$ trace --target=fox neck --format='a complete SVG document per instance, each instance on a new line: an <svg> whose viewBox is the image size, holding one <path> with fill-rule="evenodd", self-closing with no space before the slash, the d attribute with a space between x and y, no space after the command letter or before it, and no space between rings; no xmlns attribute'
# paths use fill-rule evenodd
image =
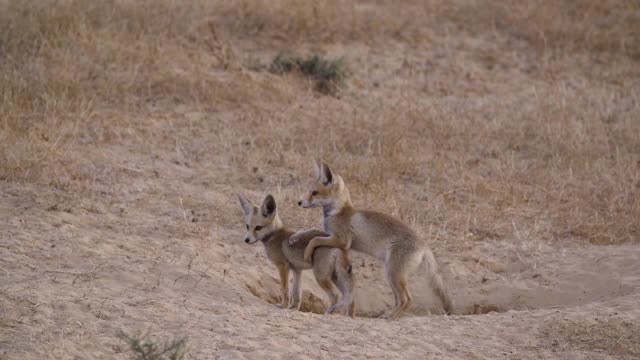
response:
<svg viewBox="0 0 640 360"><path fill-rule="evenodd" d="M353 208L353 206L350 198L350 194L348 190L343 186L341 193L340 191L340 196L336 197L332 203L323 207L323 215L325 218L341 213L343 210Z"/></svg>
<svg viewBox="0 0 640 360"><path fill-rule="evenodd" d="M273 236L274 235L284 229L284 226L277 213L276 213L272 221L271 227L272 227L271 231L263 235L259 240L266 244Z"/></svg>

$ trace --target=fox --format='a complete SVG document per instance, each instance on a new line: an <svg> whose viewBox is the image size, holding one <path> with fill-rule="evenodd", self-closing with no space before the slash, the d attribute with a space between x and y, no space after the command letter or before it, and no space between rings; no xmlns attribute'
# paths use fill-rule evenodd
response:
<svg viewBox="0 0 640 360"><path fill-rule="evenodd" d="M345 250L354 250L371 255L383 261L385 274L394 296L394 306L390 314L385 316L394 319L398 318L411 306L413 299L407 284L408 275L413 272L422 264L429 279L430 285L442 302L446 314L451 314L454 306L441 275L433 253L424 240L419 238L411 228L392 216L376 211L355 209L351 200L350 193L341 177L332 170L330 166L323 162L319 163L313 160L314 175L307 192L303 194L298 204L301 208L322 208L323 212L322 224L327 236L316 236L308 242L304 255L304 261L312 261L311 255L319 247L333 247ZM290 238L290 244L294 245L298 238Z"/></svg>
<svg viewBox="0 0 640 360"><path fill-rule="evenodd" d="M247 244L254 244L260 241L264 246L267 257L278 269L281 287L280 291L281 299L279 307L300 310L302 289L302 271L312 269L317 282L329 297L330 304L324 315L334 313L339 307L344 307L346 316L355 318L355 284L353 270L348 254L348 250L326 247L316 249L309 256L313 263L304 261L304 252L311 239L317 237L328 236L325 232L314 229L303 230L296 232L284 226L277 212L277 206L274 198L270 193L266 196L259 208L244 197L238 193L237 195L244 214L246 233L244 241ZM292 291L289 297L289 271L293 272ZM338 296L333 285L338 288L342 296L338 303Z"/></svg>

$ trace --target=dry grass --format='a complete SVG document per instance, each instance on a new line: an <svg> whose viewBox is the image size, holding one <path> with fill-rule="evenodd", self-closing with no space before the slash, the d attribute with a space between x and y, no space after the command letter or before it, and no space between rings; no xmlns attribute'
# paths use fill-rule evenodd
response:
<svg viewBox="0 0 640 360"><path fill-rule="evenodd" d="M218 34L214 23L205 16L214 11L197 2L180 6L167 2L139 2L117 1L100 2L80 1L49 1L1 2L0 24L1 28L0 49L3 53L0 113L2 120L2 178L42 180L59 177L68 157L73 157L69 144L77 143L82 136L92 138L83 140L102 142L117 138L135 117L123 115L146 113L160 102L166 105L232 103L244 99L253 89L237 85L234 81L238 73L233 71L223 78L215 71L235 68L234 56L228 45ZM127 121L118 120L127 116Z"/></svg>
<svg viewBox="0 0 640 360"><path fill-rule="evenodd" d="M508 31L531 42L541 50L579 51L584 50L625 54L637 58L640 54L640 6L637 2L628 0L608 0L604 1L537 0L528 2L512 1L484 1L458 2L464 4L453 12L453 18L464 21L472 28L492 26L498 31Z"/></svg>
<svg viewBox="0 0 640 360"><path fill-rule="evenodd" d="M167 135L149 130L150 117L160 117L178 107L214 114L239 110L241 114L213 122L198 121L190 124L215 133L218 138L198 151L221 154L217 162L229 164L249 180L254 166L267 173L267 184L249 182L247 186L291 186L281 195L293 200L311 156L322 156L331 161L351 185L357 203L389 209L417 224L422 230L457 237L478 233L499 235L516 234L550 238L580 237L602 244L638 240L640 215L638 145L640 127L634 117L640 110L637 84L627 88L588 80L566 67L572 54L606 53L618 58L611 75L625 85L638 50L638 5L631 1L541 1L531 2L457 1L452 3L407 1L404 7L386 3L266 1L212 2L125 1L94 2L77 0L49 2L0 2L0 49L2 56L0 91L0 177L7 181L30 181L62 187L94 181L86 168L96 164L82 153L86 150L131 141L151 152ZM347 43L438 44L456 26L463 26L491 38L525 39L532 45L519 56L527 57L541 47L565 54L562 60L549 60L548 67L533 72L531 88L504 87L488 78L496 94L468 101L452 94L454 81L466 81L455 70L458 63L452 59L446 64L452 71L433 74L429 80L450 88L439 94L427 86L420 88L429 98L419 102L404 90L388 87L389 101L381 101L377 88L358 84L344 100L318 99L299 81L244 69L242 50L247 39L277 44L292 41L301 47L334 46ZM194 133L181 128L171 135L188 145ZM356 83L370 85L369 72L364 67L355 73ZM482 61L499 61L505 48L499 46Z"/></svg>
<svg viewBox="0 0 640 360"><path fill-rule="evenodd" d="M620 53L635 57L640 56L640 5L632 0L580 1L562 0L508 1L486 0L459 0L447 2L436 0L421 1L405 0L398 7L389 1L378 2L379 7L371 3L342 0L303 3L291 0L265 1L245 0L221 5L222 22L232 32L251 37L266 37L296 42L374 41L391 37L412 42L423 42L431 37L428 28L450 32L451 25L448 21L473 31L491 31L506 32L529 41L541 50L598 51Z"/></svg>
<svg viewBox="0 0 640 360"><path fill-rule="evenodd" d="M416 1L406 1L401 7L392 7L386 6L382 9L371 3L362 3L346 0L332 0L320 2L287 0L266 1L258 0L242 0L231 3L227 2L220 2L221 22L231 32L243 37L262 38L266 37L273 40L282 40L287 43L354 41L370 41L389 36L415 37L420 30L421 19L415 15L429 16L426 11L432 7Z"/></svg>

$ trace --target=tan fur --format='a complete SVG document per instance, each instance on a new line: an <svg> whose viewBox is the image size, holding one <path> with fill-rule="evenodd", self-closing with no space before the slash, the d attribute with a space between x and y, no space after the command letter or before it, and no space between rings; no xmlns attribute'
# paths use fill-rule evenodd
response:
<svg viewBox="0 0 640 360"><path fill-rule="evenodd" d="M349 192L340 176L336 175L326 163L319 165L314 162L315 178L311 183L309 190L298 203L301 207L308 208L323 207L323 223L324 231L331 235L312 238L305 251L305 259L308 260L315 249L320 246L329 246L344 249L353 249L376 257L384 261L386 277L394 293L395 305L390 317L397 318L412 304L412 298L407 285L407 276L423 263L431 286L442 301L446 313L452 313L453 305L448 294L432 252L424 240L420 239L412 229L393 217L376 211L358 210L352 206Z"/></svg>
<svg viewBox="0 0 640 360"><path fill-rule="evenodd" d="M238 196L245 215L245 224L247 231L245 242L251 244L261 241L264 245L267 257L279 270L281 285L281 306L299 310L301 305L302 283L302 270L313 269L314 275L318 283L328 295L330 303L326 313L332 313L339 307L344 307L347 316L355 317L355 304L354 295L355 287L352 269L348 256L348 251L327 247L316 249L313 253L313 266L308 262L304 261L305 250L311 239L328 235L320 230L308 230L296 232L284 227L277 213L275 201L271 195L267 196L259 209L242 196ZM293 288L288 297L288 276L291 269L293 273ZM335 292L334 285L338 288L343 298L338 303L339 295Z"/></svg>

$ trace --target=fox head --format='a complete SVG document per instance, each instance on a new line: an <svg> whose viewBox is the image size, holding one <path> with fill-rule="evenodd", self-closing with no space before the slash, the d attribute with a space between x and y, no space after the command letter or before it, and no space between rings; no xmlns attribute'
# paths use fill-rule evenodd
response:
<svg viewBox="0 0 640 360"><path fill-rule="evenodd" d="M350 204L350 197L348 192L341 177L333 172L329 165L323 162L319 165L314 159L313 163L314 171L314 178L310 183L307 191L298 202L298 205L304 208L309 208L322 207L326 209L338 209L346 204Z"/></svg>
<svg viewBox="0 0 640 360"><path fill-rule="evenodd" d="M246 233L244 241L248 244L252 244L264 238L274 231L282 227L282 224L278 216L276 202L272 195L267 195L259 208L253 204L243 196L239 194L237 194L239 201L244 213Z"/></svg>

